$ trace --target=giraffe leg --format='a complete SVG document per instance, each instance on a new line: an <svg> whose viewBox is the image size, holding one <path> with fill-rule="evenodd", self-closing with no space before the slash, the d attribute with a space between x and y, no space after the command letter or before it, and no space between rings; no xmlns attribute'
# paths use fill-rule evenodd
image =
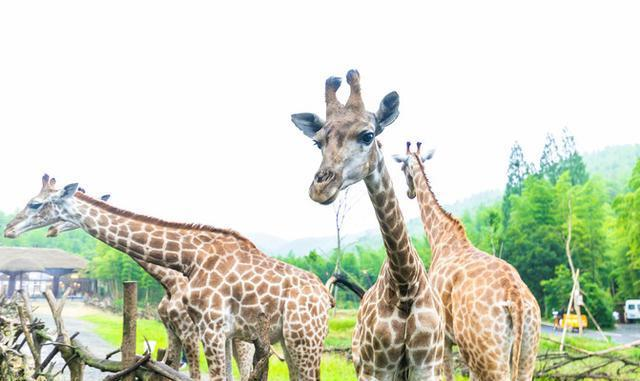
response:
<svg viewBox="0 0 640 381"><path fill-rule="evenodd" d="M225 364L227 379L227 381L234 381L232 367L232 339L228 338L227 338L225 342Z"/></svg>
<svg viewBox="0 0 640 381"><path fill-rule="evenodd" d="M224 334L222 320L200 324L200 331L202 338L206 358L209 365L209 381L227 381L226 335Z"/></svg>
<svg viewBox="0 0 640 381"><path fill-rule="evenodd" d="M194 380L200 380L201 377L199 359L199 339L194 326L193 330L183 337L183 348L185 352L189 369L190 378Z"/></svg>
<svg viewBox="0 0 640 381"><path fill-rule="evenodd" d="M167 333L168 346L162 361L172 368L178 370L180 363L180 353L182 346L180 338L175 331L170 319L168 311L169 305L169 300L165 294L158 307L158 313Z"/></svg>
<svg viewBox="0 0 640 381"><path fill-rule="evenodd" d="M436 375L436 367L430 366L424 366L426 367L413 368L409 373L409 381L434 381L438 379Z"/></svg>
<svg viewBox="0 0 640 381"><path fill-rule="evenodd" d="M285 321L283 327L283 336L287 351L289 355L288 360L290 380L303 381L315 381L320 380L320 365L322 354L324 339L327 332L327 313L321 314L317 314L312 318L302 303L295 303L298 307L291 310L285 311Z"/></svg>
<svg viewBox="0 0 640 381"><path fill-rule="evenodd" d="M180 339L176 334L173 329L167 328L168 342L168 347L165 353L165 355L162 361L173 369L177 370L180 366L180 361L182 346Z"/></svg>
<svg viewBox="0 0 640 381"><path fill-rule="evenodd" d="M241 381L248 381L250 375L253 369L253 360L255 349L253 344L236 339L233 339L233 354L239 369L240 373L240 377Z"/></svg>
<svg viewBox="0 0 640 381"><path fill-rule="evenodd" d="M525 313L523 334L518 375L517 381L532 380L534 374L540 334L540 322L538 309L533 308L528 308Z"/></svg>
<svg viewBox="0 0 640 381"><path fill-rule="evenodd" d="M443 362L442 366L443 368L443 372L446 381L454 381L454 364L452 348L453 344L448 340L445 339L445 342L443 356Z"/></svg>

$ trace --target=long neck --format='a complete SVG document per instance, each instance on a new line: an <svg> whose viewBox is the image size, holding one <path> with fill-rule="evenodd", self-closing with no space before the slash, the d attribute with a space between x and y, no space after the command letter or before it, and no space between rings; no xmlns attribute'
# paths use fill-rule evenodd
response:
<svg viewBox="0 0 640 381"><path fill-rule="evenodd" d="M185 277L184 275L174 270L164 267L140 260L134 259L141 267L165 289L167 293L172 294L176 294L180 285L180 279Z"/></svg>
<svg viewBox="0 0 640 381"><path fill-rule="evenodd" d="M108 245L125 253L137 261L170 268L186 275L192 270L197 247L194 241L196 234L187 234L184 229L179 229L169 226L163 226L152 219L136 218L134 214L117 210L78 192L74 197L74 204L67 208L61 217L78 225L89 234ZM198 232L199 241L203 240L202 236L207 236L206 232ZM214 240L209 234L208 241Z"/></svg>
<svg viewBox="0 0 640 381"><path fill-rule="evenodd" d="M421 218L425 232L428 237L433 254L433 261L452 252L457 252L456 248L460 246L469 244L462 224L443 209L435 197L421 163L418 158L412 158L411 165L412 176L420 210Z"/></svg>
<svg viewBox="0 0 640 381"><path fill-rule="evenodd" d="M382 158L380 157L376 170L364 180L378 220L388 258L388 266L390 274L400 291L407 290L410 286L415 284L422 270L422 264L411 242L391 181L389 174Z"/></svg>

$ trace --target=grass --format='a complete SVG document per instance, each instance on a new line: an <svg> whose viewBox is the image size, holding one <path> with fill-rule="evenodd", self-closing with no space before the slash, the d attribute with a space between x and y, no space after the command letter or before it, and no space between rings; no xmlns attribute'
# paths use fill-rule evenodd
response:
<svg viewBox="0 0 640 381"><path fill-rule="evenodd" d="M350 348L352 332L355 326L356 310L341 310L330 314L329 333L325 343L325 348ZM351 381L356 379L353 365L343 354L333 353L327 353L323 356L321 373L323 381ZM122 336L122 322L120 316L112 314L97 314L84 316L80 318L95 325L94 332L115 347L119 346ZM141 354L144 350L144 338L157 343L156 347L166 348L167 340L164 327L159 321L139 319L137 323L137 352ZM597 351L614 346L614 344L582 337L569 336L565 339L567 344L590 351ZM270 360L269 375L269 381L288 381L288 372L286 364L273 356ZM540 353L553 352L559 350L559 345L541 338L540 345ZM624 350L622 353L640 362L640 348ZM201 370L206 371L206 363L202 355L200 361ZM240 377L234 363L234 378ZM456 375L456 380L467 380L464 376ZM281 348L276 345L275 350L282 354ZM615 366L611 366L608 371L615 371ZM566 371L577 370L569 368L562 368ZM559 339L557 335L553 338Z"/></svg>
<svg viewBox="0 0 640 381"><path fill-rule="evenodd" d="M335 318L330 319L329 334L326 340L326 348L350 348L351 340L351 334L355 325L355 311L337 311ZM120 345L122 338L122 318L118 315L106 313L82 316L81 319L93 324L95 333L109 343L116 347ZM321 372L323 381L349 381L356 380L354 367L351 362L347 360L343 354L328 353L322 356ZM160 321L142 319L137 320L136 353L143 353L145 349L145 339L156 342L156 350L153 356L157 356L157 348L167 348L167 339L164 327ZM269 381L285 381L289 379L286 363L272 356L270 360L269 373ZM200 370L207 371L206 362L201 351L200 362ZM234 377L238 380L239 374L234 362ZM282 354L281 348L276 345L275 350Z"/></svg>

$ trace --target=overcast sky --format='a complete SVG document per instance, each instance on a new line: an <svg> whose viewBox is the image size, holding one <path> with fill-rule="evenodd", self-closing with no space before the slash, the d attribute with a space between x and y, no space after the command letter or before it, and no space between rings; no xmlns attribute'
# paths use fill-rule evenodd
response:
<svg viewBox="0 0 640 381"><path fill-rule="evenodd" d="M329 75L343 76L352 67L360 70L366 107L374 111L384 94L395 89L400 95L400 118L380 136L406 217L417 217L417 205L404 196L406 186L390 156L403 150L405 140L421 140L437 151L427 168L438 197L448 204L480 191L503 188L510 146L519 140L529 158L537 161L547 131L558 134L566 125L576 137L580 151L593 151L609 145L640 142L640 8L639 2L542 1L534 2L446 2L418 7L398 2L324 1L317 5L299 1L215 2L119 1L17 1L0 3L0 210L14 212L39 190L41 175L46 171L61 183L80 182L91 194L111 193L113 205L170 220L207 223L248 233L261 232L289 239L333 233L333 208L311 202L306 191L320 162L320 152L290 121L290 113L309 111L324 115L323 85ZM345 224L349 232L377 226L370 204L361 183L353 193L360 199ZM348 86L338 93L346 101Z"/></svg>

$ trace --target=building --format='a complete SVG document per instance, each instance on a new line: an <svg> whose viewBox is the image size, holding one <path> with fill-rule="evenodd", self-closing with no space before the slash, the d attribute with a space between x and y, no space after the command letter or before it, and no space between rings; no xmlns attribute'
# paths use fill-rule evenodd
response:
<svg viewBox="0 0 640 381"><path fill-rule="evenodd" d="M77 279L77 272L86 268L87 260L79 256L58 249L19 247L0 247L0 273L4 274L0 279L0 289L5 290L9 297L18 289L23 289L31 296L38 296L48 288L51 288L55 296L58 297L61 286L81 288L81 284Z"/></svg>

